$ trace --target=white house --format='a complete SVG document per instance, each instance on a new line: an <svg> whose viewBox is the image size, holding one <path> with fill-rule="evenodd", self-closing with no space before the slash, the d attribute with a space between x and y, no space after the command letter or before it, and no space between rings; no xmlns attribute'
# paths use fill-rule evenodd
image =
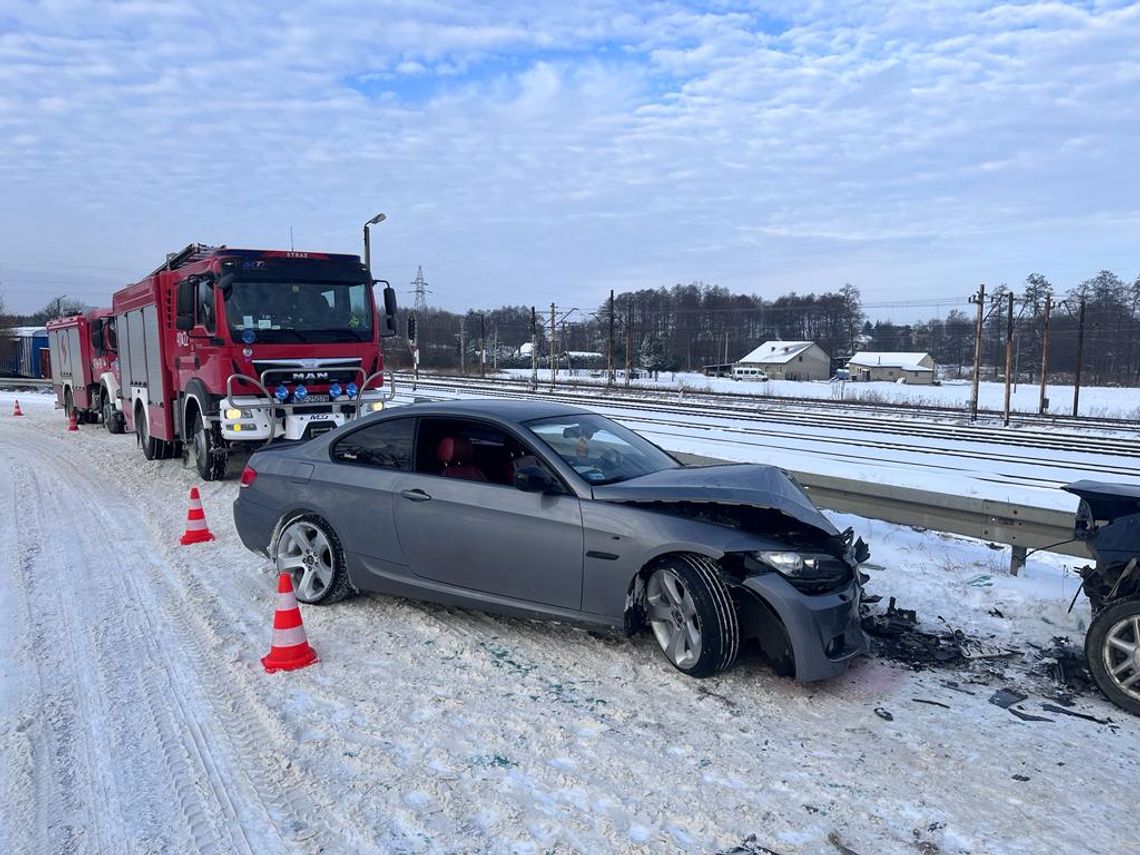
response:
<svg viewBox="0 0 1140 855"><path fill-rule="evenodd" d="M861 381L879 381L898 382L900 379L909 384L933 384L935 366L934 359L929 353L919 352L862 352L854 355L849 361L847 366L852 380Z"/></svg>
<svg viewBox="0 0 1140 855"><path fill-rule="evenodd" d="M735 363L733 367L733 377L740 379L758 376L758 372L762 372L772 379L797 380L827 380L830 374L830 357L812 341L770 341L762 344Z"/></svg>

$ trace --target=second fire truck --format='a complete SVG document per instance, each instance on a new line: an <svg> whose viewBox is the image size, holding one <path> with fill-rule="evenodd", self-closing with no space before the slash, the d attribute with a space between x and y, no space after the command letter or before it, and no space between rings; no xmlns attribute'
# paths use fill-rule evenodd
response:
<svg viewBox="0 0 1140 855"><path fill-rule="evenodd" d="M222 478L231 452L251 449L277 439L301 439L330 430L359 415L381 408L393 392L390 382L385 389L380 338L395 334L395 292L384 282L382 311L374 305L372 276L357 255L240 249L193 244L177 253L143 279L113 294L113 311L118 333L122 407L127 429L135 432L146 459L185 455L205 481Z"/></svg>
<svg viewBox="0 0 1140 855"><path fill-rule="evenodd" d="M123 418L118 406L119 385L115 320L110 309L93 309L80 314L51 320L46 325L49 343L52 381L57 395L57 406L63 408L69 417L74 414L78 423L95 423L102 421L111 433L123 433Z"/></svg>

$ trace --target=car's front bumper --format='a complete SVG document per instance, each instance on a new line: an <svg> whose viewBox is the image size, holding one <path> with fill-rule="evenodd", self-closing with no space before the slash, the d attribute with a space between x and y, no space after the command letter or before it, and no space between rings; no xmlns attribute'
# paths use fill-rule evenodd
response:
<svg viewBox="0 0 1140 855"><path fill-rule="evenodd" d="M860 589L854 580L844 588L827 594L811 595L799 592L783 577L774 572L749 576L742 580L741 587L758 597L772 609L782 622L793 657L796 681L812 682L831 678L843 673L851 659L866 651L866 640L862 630L859 611Z"/></svg>

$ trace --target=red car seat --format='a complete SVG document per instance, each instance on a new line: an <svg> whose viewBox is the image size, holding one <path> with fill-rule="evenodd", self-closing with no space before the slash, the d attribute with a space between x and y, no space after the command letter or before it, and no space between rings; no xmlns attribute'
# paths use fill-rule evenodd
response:
<svg viewBox="0 0 1140 855"><path fill-rule="evenodd" d="M480 468L472 463L473 451L471 442L467 439L462 437L446 437L438 443L436 455L444 467L441 473L444 477L460 478L464 479L484 482L488 480Z"/></svg>

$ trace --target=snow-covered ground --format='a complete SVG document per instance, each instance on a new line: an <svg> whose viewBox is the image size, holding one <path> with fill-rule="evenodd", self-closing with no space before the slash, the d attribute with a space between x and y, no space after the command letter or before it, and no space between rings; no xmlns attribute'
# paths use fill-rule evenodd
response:
<svg viewBox="0 0 1140 855"><path fill-rule="evenodd" d="M1075 710L1114 720L1110 726L1044 712L1032 651L1060 634L1079 643L1089 614L1084 603L1065 613L1078 581L1062 556L1034 555L1020 578L1005 575L1003 557L980 543L843 516L872 546L869 592L896 596L931 628L947 625L1016 649L1020 654L988 668L916 672L883 660L863 660L838 680L806 687L779 677L751 658L714 679L691 681L668 667L647 635L625 642L555 625L512 620L383 597L360 597L330 608L303 607L306 630L322 661L307 670L266 676L258 661L268 648L276 585L271 567L239 545L230 514L235 482L200 485L214 543L180 548L192 471L175 462L145 462L132 439L87 426L71 434L48 396L21 396L25 419L11 418L12 393L0 393L0 588L0 838L1 852L475 852L710 852L727 850L748 837L780 854L833 852L832 833L858 853L1121 853L1140 846L1131 810L1104 808L1140 782L1140 722L1095 696L1078 697ZM1026 723L987 701L994 689L1009 685L1031 691L1022 708L1051 720Z"/></svg>
<svg viewBox="0 0 1140 855"><path fill-rule="evenodd" d="M711 377L692 372L660 372L656 379L644 375L632 384L637 388L719 392L777 398L809 398L880 404L906 404L969 409L972 387L968 380L945 380L938 386L911 385L885 382L847 382L843 383L773 380L762 382ZM1079 399L1079 414L1083 416L1132 419L1140 421L1140 388L1082 386ZM1011 392L1011 410L1023 413L1038 413L1041 387L1034 383L1019 383ZM1073 386L1051 384L1046 387L1050 414L1072 415ZM979 384L979 406L984 410L1000 411L1004 409L1005 383L983 382ZM592 377L590 371L577 370L572 373L564 369L558 375L559 381L586 384L603 384L604 377ZM499 376L530 379L529 369L511 369L500 372ZM540 382L549 383L549 369L539 371Z"/></svg>

